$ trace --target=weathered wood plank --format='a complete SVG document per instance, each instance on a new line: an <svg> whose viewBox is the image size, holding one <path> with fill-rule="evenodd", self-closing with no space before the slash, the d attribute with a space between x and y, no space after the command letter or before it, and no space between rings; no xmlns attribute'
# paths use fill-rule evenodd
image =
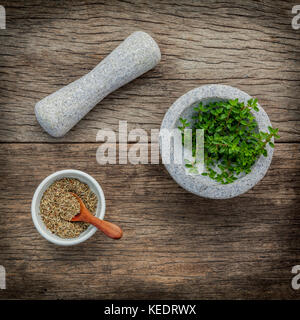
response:
<svg viewBox="0 0 300 320"><path fill-rule="evenodd" d="M288 298L299 299L299 293L291 289L291 267L299 263L300 255L299 245L300 229L299 207L300 177L299 144L283 144L277 143L271 169L264 179L249 192L235 199L212 201L187 193L175 183L161 165L116 165L100 166L96 161L97 144L1 144L0 161L1 190L0 197L0 264L5 266L7 271L7 290L0 292L0 298L135 298L143 299L158 298ZM86 243L70 248L58 248L40 237L31 222L30 205L34 190L42 179L54 171L67 168L74 168L88 172L102 184L107 201L106 218L121 225L125 230L124 238L119 241L113 241L98 233Z"/></svg>
<svg viewBox="0 0 300 320"><path fill-rule="evenodd" d="M83 75L91 69L133 31L143 30L152 34L159 44L162 52L162 61L155 69L112 94L103 101L66 136L58 141L83 142L94 142L98 130L102 128L117 129L119 120L127 120L130 128L140 127L145 129L158 128L167 109L177 98L189 90L206 83L220 83L236 86L257 97L269 115L274 126L279 127L281 134L281 142L299 142L300 64L300 32L291 28L293 1L208 1L113 1L98 3L87 1L53 1L50 6L41 1L3 1L7 11L7 30L1 30L0 37L0 142L35 142L56 141L43 132L35 120L33 108L38 100Z"/></svg>
<svg viewBox="0 0 300 320"><path fill-rule="evenodd" d="M0 292L0 298L134 298L138 299L179 298L285 298L299 299L299 293L291 289L291 268L300 262L299 238L300 234L299 205L300 184L299 171L299 130L300 32L291 28L293 1L202 1L138 0L101 2L91 1L52 1L48 4L41 0L23 1L2 1L7 10L7 30L0 30L0 142L0 175L1 179L0 206L0 264L7 269L7 290ZM271 168L265 178L249 192L235 199L214 201L201 198L186 192L172 180L162 165L114 165L100 166L96 161L96 132L106 127L117 131L119 120L128 120L128 128L158 129L165 112L178 97L190 89L206 83L220 83L236 86L258 98L273 122L281 131L281 143L277 143ZM83 120L63 139L55 140L43 132L35 120L33 107L38 100L89 71L128 35L135 30L143 30L152 34L159 44L162 52L162 62L153 70L109 96ZM30 215L30 204L35 189L41 180L52 172L68 168L80 169L93 175L102 185L107 199L107 218L123 226L126 236L120 241L109 240L99 233L84 244L70 248L59 248L42 239L35 230Z"/></svg>

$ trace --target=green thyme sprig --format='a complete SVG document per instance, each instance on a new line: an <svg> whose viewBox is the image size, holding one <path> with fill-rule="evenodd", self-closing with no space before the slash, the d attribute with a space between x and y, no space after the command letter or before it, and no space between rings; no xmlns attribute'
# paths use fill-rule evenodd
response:
<svg viewBox="0 0 300 320"><path fill-rule="evenodd" d="M204 129L204 154L206 171L202 175L207 176L223 184L231 183L238 179L238 176L242 173L248 174L256 160L262 155L267 156L266 146L275 147L272 138L279 138L278 130L268 126L269 132L258 132L255 118L250 111L258 112L257 99L250 99L246 105L237 99L233 100L214 102L203 105L201 101L195 109L192 126L186 119L180 118L181 126L177 127L182 131L182 143L184 143L184 129L188 128L192 128L192 153L195 158L196 150L196 129ZM192 173L197 172L195 160L194 162L185 160L185 166Z"/></svg>

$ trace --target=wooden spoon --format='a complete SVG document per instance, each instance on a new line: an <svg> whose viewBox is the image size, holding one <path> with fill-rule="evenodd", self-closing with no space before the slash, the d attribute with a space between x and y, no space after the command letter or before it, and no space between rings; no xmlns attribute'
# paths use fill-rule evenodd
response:
<svg viewBox="0 0 300 320"><path fill-rule="evenodd" d="M79 196L74 193L70 192L74 197L76 197L80 204L80 213L73 217L71 221L80 221L88 223L93 225L96 227L109 237L115 239L119 239L122 237L123 233L122 229L118 226L114 224L100 219L92 215L90 211L88 210Z"/></svg>

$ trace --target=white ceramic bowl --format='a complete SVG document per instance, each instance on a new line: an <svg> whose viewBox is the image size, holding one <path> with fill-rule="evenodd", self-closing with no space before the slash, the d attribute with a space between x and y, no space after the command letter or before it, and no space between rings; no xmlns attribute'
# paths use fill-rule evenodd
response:
<svg viewBox="0 0 300 320"><path fill-rule="evenodd" d="M96 212L95 216L103 220L105 213L105 199L103 191L101 187L95 179L86 173L82 172L83 171L69 169L55 172L43 180L38 187L35 192L33 198L31 208L32 218L35 226L38 231L44 238L53 243L57 245L65 246L69 246L78 244L85 241L89 238L96 232L97 228L93 226L90 226L78 237L70 239L64 239L59 237L51 232L45 225L40 215L40 202L43 194L50 185L55 181L64 178L75 178L88 185L91 190L95 193L98 199L98 203Z"/></svg>

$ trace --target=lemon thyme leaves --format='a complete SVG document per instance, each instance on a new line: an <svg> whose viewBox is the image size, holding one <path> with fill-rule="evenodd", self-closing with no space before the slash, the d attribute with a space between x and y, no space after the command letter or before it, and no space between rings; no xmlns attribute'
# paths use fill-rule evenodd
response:
<svg viewBox="0 0 300 320"><path fill-rule="evenodd" d="M192 129L192 154L195 158L196 148L196 129L203 129L205 133L204 138L204 159L206 171L201 174L207 176L214 180L223 184L228 184L237 180L240 174L248 174L256 160L262 155L266 157L267 153L266 146L275 147L272 138L281 138L278 134L278 130L268 126L269 132L259 132L257 128L257 124L251 110L258 112L257 99L250 99L246 105L237 99L225 101L213 102L203 105L201 101L194 109L195 113L192 118L193 124L189 123L187 119L180 118L181 125L177 128L182 132L182 142L184 145L184 131L187 127ZM185 167L192 173L197 173L196 162L192 162L185 159Z"/></svg>

